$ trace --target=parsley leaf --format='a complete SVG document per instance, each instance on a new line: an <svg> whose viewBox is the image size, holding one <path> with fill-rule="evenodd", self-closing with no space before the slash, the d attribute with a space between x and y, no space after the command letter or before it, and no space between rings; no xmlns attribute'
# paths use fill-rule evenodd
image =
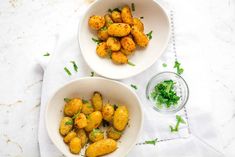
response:
<svg viewBox="0 0 235 157"><path fill-rule="evenodd" d="M132 11L135 11L135 5L136 4L132 3L131 4Z"/></svg>
<svg viewBox="0 0 235 157"><path fill-rule="evenodd" d="M68 121L64 124L67 125L73 125L73 121Z"/></svg>
<svg viewBox="0 0 235 157"><path fill-rule="evenodd" d="M177 69L177 74L181 75L184 71L185 70L181 67L179 66L181 65L176 59L174 67L175 68Z"/></svg>
<svg viewBox="0 0 235 157"><path fill-rule="evenodd" d="M136 85L131 84L131 87L135 89L136 91L138 89Z"/></svg>
<svg viewBox="0 0 235 157"><path fill-rule="evenodd" d="M152 35L153 31L151 31L147 34L146 34L150 41L152 39Z"/></svg>
<svg viewBox="0 0 235 157"><path fill-rule="evenodd" d="M144 144L150 144L155 145L156 144L158 139L156 138L157 139L146 141L145 140Z"/></svg>
<svg viewBox="0 0 235 157"><path fill-rule="evenodd" d="M48 52L43 55L44 56L50 56L50 54Z"/></svg>
<svg viewBox="0 0 235 157"><path fill-rule="evenodd" d="M101 31L106 30L107 30L107 27L105 26L100 29Z"/></svg>
<svg viewBox="0 0 235 157"><path fill-rule="evenodd" d="M141 18L140 16L140 19L144 19L143 15Z"/></svg>
<svg viewBox="0 0 235 157"><path fill-rule="evenodd" d="M89 101L87 100L82 99L82 103L85 104L89 103Z"/></svg>
<svg viewBox="0 0 235 157"><path fill-rule="evenodd" d="M167 67L167 64L165 63L162 64L163 67Z"/></svg>
<svg viewBox="0 0 235 157"><path fill-rule="evenodd" d="M171 126L172 125L169 126L172 133L173 132L178 132L179 128L179 124L186 124L186 123L182 117L178 115L176 115L176 119L177 121L175 127Z"/></svg>
<svg viewBox="0 0 235 157"><path fill-rule="evenodd" d="M71 76L71 72L69 71L67 67L64 67L65 72L70 76Z"/></svg>
<svg viewBox="0 0 235 157"><path fill-rule="evenodd" d="M100 44L102 41L98 39L92 38L92 39L95 43Z"/></svg>
<svg viewBox="0 0 235 157"><path fill-rule="evenodd" d="M72 119L75 119L79 116L80 112L76 113L75 115L73 115Z"/></svg>
<svg viewBox="0 0 235 157"><path fill-rule="evenodd" d="M74 70L77 72L78 72L78 67L75 61L71 61L71 62L73 65Z"/></svg>
<svg viewBox="0 0 235 157"><path fill-rule="evenodd" d="M68 103L69 102L72 100L69 98L64 98L64 101Z"/></svg>
<svg viewBox="0 0 235 157"><path fill-rule="evenodd" d="M90 76L93 77L94 77L95 73L93 72L91 72Z"/></svg>
<svg viewBox="0 0 235 157"><path fill-rule="evenodd" d="M127 64L131 66L135 66L135 64L129 61L128 62Z"/></svg>

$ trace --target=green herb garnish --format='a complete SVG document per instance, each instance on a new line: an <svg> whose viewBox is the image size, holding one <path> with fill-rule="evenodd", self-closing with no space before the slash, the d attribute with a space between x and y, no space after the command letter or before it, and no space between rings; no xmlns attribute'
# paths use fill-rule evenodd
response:
<svg viewBox="0 0 235 157"><path fill-rule="evenodd" d="M151 31L147 34L146 34L150 41L152 39L152 35L153 31Z"/></svg>
<svg viewBox="0 0 235 157"><path fill-rule="evenodd" d="M93 72L91 72L90 76L93 77L94 77L95 73Z"/></svg>
<svg viewBox="0 0 235 157"><path fill-rule="evenodd" d="M135 66L135 64L129 61L128 62L127 64L133 66Z"/></svg>
<svg viewBox="0 0 235 157"><path fill-rule="evenodd" d="M76 113L72 118L73 119L75 119L79 116L80 112Z"/></svg>
<svg viewBox="0 0 235 157"><path fill-rule="evenodd" d="M64 124L67 125L73 125L73 121L68 121Z"/></svg>
<svg viewBox="0 0 235 157"><path fill-rule="evenodd" d="M163 67L167 67L167 64L165 63L162 64Z"/></svg>
<svg viewBox="0 0 235 157"><path fill-rule="evenodd" d="M182 117L178 115L176 115L176 118L177 122L175 126L176 127L170 126L172 125L169 126L172 133L173 132L178 132L179 128L179 124L182 123L182 124L186 124L186 123Z"/></svg>
<svg viewBox="0 0 235 157"><path fill-rule="evenodd" d="M136 4L132 3L131 4L132 11L135 11L135 5Z"/></svg>
<svg viewBox="0 0 235 157"><path fill-rule="evenodd" d="M173 80L166 80L157 84L154 88L154 89L151 94L151 98L155 101L157 106L160 107L162 107L162 105L165 105L165 107L169 108L170 106L175 105L179 102L178 101L180 98L176 93L174 89L174 84Z"/></svg>
<svg viewBox="0 0 235 157"><path fill-rule="evenodd" d="M144 19L143 15L141 18L140 16L140 19Z"/></svg>
<svg viewBox="0 0 235 157"><path fill-rule="evenodd" d="M82 99L82 103L85 104L89 103L89 101L87 100Z"/></svg>
<svg viewBox="0 0 235 157"><path fill-rule="evenodd" d="M69 102L72 100L69 98L64 98L64 101L68 103Z"/></svg>
<svg viewBox="0 0 235 157"><path fill-rule="evenodd" d="M107 30L107 27L105 26L100 29L101 30L104 31L102 30Z"/></svg>
<svg viewBox="0 0 235 157"><path fill-rule="evenodd" d="M67 67L64 67L65 72L70 76L71 76L71 72L69 71Z"/></svg>
<svg viewBox="0 0 235 157"><path fill-rule="evenodd" d="M174 67L175 68L177 69L177 74L179 74L179 75L183 73L184 71L184 69L179 66L181 65L176 59Z"/></svg>
<svg viewBox="0 0 235 157"><path fill-rule="evenodd" d="M135 89L136 91L138 89L136 85L131 84L131 87Z"/></svg>
<svg viewBox="0 0 235 157"><path fill-rule="evenodd" d="M78 67L75 61L71 61L71 62L73 65L74 70L77 72L78 72Z"/></svg>
<svg viewBox="0 0 235 157"><path fill-rule="evenodd" d="M146 141L145 140L144 144L150 144L155 145L156 144L158 139L156 138L157 139Z"/></svg>
<svg viewBox="0 0 235 157"><path fill-rule="evenodd" d="M92 39L95 43L100 44L102 41L98 39L92 38Z"/></svg>
<svg viewBox="0 0 235 157"><path fill-rule="evenodd" d="M48 52L43 55L44 56L50 56L50 54Z"/></svg>

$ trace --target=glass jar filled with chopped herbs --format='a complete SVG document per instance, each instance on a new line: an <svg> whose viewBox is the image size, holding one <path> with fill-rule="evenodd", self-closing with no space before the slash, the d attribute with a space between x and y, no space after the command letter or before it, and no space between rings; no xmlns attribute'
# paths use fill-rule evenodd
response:
<svg viewBox="0 0 235 157"><path fill-rule="evenodd" d="M163 113L174 113L180 110L184 107L187 102L189 94L189 90L187 84L183 78L179 75L173 72L163 72L156 75L153 78L152 77L148 83L146 90L146 95L148 99L149 99L155 110L160 112Z"/></svg>

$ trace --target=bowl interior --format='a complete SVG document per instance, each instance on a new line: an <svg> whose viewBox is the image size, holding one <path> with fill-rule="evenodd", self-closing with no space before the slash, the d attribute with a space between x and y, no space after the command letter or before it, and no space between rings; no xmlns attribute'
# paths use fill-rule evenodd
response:
<svg viewBox="0 0 235 157"><path fill-rule="evenodd" d="M81 21L79 29L79 44L84 58L90 67L97 73L105 77L116 79L121 79L130 77L135 75L145 70L149 67L158 59L165 49L169 39L170 28L169 24L169 20L164 10L159 4L152 0L98 0L91 5L85 14ZM95 15L104 15L108 13L107 11L109 8L113 9L118 7L122 7L125 5L129 5L130 7L133 2L135 6L135 11L133 12L133 16L139 18L144 16L143 22L145 27L144 31L146 34L153 30L152 37L149 44L146 48L141 48L137 49L134 55L128 59L137 66L123 65L116 65L112 63L110 59L103 59L97 56L96 51L96 43L90 39L97 38L96 31L91 30L88 25L88 21L90 16Z"/></svg>
<svg viewBox="0 0 235 157"><path fill-rule="evenodd" d="M127 106L130 114L129 119L129 125L124 132L123 136L121 138L118 143L118 149L114 152L105 156L110 157L125 156L134 145L139 135L142 128L142 112L139 100L134 92L123 84L113 81L101 78L85 78L74 81L64 86L58 90L49 102L46 112L46 124L48 133L50 137L53 142L63 154L69 157L76 157L79 155L73 155L69 150L67 145L63 142L63 138L59 133L59 127L60 121L63 116L64 98L79 97L85 99L90 99L94 91L99 91L103 96L105 98L104 101L105 102L109 101L114 103L123 104ZM85 154L85 149L83 149L80 156Z"/></svg>

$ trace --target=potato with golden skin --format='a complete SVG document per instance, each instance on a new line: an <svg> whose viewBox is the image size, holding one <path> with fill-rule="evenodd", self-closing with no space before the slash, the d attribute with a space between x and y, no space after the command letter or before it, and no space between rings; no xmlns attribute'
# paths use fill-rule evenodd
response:
<svg viewBox="0 0 235 157"><path fill-rule="evenodd" d="M73 125L73 121L72 118L68 117L63 117L60 123L60 125L59 130L61 135L64 136L68 134L72 129Z"/></svg>
<svg viewBox="0 0 235 157"><path fill-rule="evenodd" d="M107 131L107 137L110 138L114 140L116 140L120 139L120 138L122 134L122 132L117 130L113 127L109 127Z"/></svg>
<svg viewBox="0 0 235 157"><path fill-rule="evenodd" d="M82 113L87 114L85 115L90 114L93 112L94 112L94 108L91 103L87 102L85 103L83 103L82 109Z"/></svg>
<svg viewBox="0 0 235 157"><path fill-rule="evenodd" d="M129 24L121 23L115 23L111 24L108 28L108 33L110 36L121 37L126 36L131 32L131 28Z"/></svg>
<svg viewBox="0 0 235 157"><path fill-rule="evenodd" d="M115 11L112 11L111 15L112 19L115 23L122 23L122 19L121 14L119 11L113 10Z"/></svg>
<svg viewBox="0 0 235 157"><path fill-rule="evenodd" d="M135 43L131 37L127 36L120 39L122 40L120 41L123 49L124 49L130 52L134 51L136 48L136 47Z"/></svg>
<svg viewBox="0 0 235 157"><path fill-rule="evenodd" d="M121 47L121 43L120 42L117 38L111 37L109 37L106 42L106 44L109 50L110 49L112 51L119 51Z"/></svg>
<svg viewBox="0 0 235 157"><path fill-rule="evenodd" d="M97 111L101 111L103 106L103 99L101 93L100 93L96 91L95 93L94 91L92 98L91 99L93 106L96 112Z"/></svg>
<svg viewBox="0 0 235 157"><path fill-rule="evenodd" d="M125 128L128 122L129 115L128 110L126 107L127 106L119 106L115 112L114 115L113 120L113 124L114 128L118 130L119 131L123 131Z"/></svg>
<svg viewBox="0 0 235 157"><path fill-rule="evenodd" d="M97 45L96 52L99 57L105 58L108 54L108 48L106 42L101 42L101 43Z"/></svg>
<svg viewBox="0 0 235 157"><path fill-rule="evenodd" d="M81 145L83 148L88 141L88 138L84 129L80 129L77 131L77 135L81 140Z"/></svg>
<svg viewBox="0 0 235 157"><path fill-rule="evenodd" d="M117 148L117 142L115 140L111 139L104 139L102 140L101 140L90 145L88 147L86 150L86 157L96 157L108 154L116 150Z"/></svg>
<svg viewBox="0 0 235 157"><path fill-rule="evenodd" d="M100 111L96 111L92 113L88 116L87 121L88 122L86 128L85 126L85 131L89 132L93 130L94 129L95 129L99 126L102 121L102 113Z"/></svg>
<svg viewBox="0 0 235 157"><path fill-rule="evenodd" d="M85 114L83 113L78 113L78 115L76 115L76 117L74 121L75 122L75 126L80 129L85 128L87 125L87 119Z"/></svg>
<svg viewBox="0 0 235 157"><path fill-rule="evenodd" d="M88 23L89 25L92 29L97 30L101 29L105 24L105 18L102 16L94 15L90 17Z"/></svg>
<svg viewBox="0 0 235 157"><path fill-rule="evenodd" d="M127 56L133 54L135 52L133 51L128 51L122 48L121 47L120 51Z"/></svg>
<svg viewBox="0 0 235 157"><path fill-rule="evenodd" d="M67 103L65 105L64 109L64 113L66 116L70 116L71 117L77 113L81 111L82 107L82 100L78 98L74 98L72 99Z"/></svg>
<svg viewBox="0 0 235 157"><path fill-rule="evenodd" d="M112 61L114 62L112 63L119 64L127 64L128 63L128 59L127 56L122 53L123 52L117 51L119 52L113 52L111 56Z"/></svg>
<svg viewBox="0 0 235 157"><path fill-rule="evenodd" d="M121 15L123 23L130 24L130 25L133 24L133 19L131 11L129 7L130 6L124 6L121 11Z"/></svg>
<svg viewBox="0 0 235 157"><path fill-rule="evenodd" d="M133 18L133 25L136 26L142 33L144 30L144 25L141 21L141 20L137 18Z"/></svg>
<svg viewBox="0 0 235 157"><path fill-rule="evenodd" d="M108 27L112 24L114 23L112 19L110 14L106 14L104 17L105 19L105 23L106 27Z"/></svg>
<svg viewBox="0 0 235 157"><path fill-rule="evenodd" d="M104 139L104 132L99 129L93 129L89 134L89 138L92 142L96 142L101 140Z"/></svg>
<svg viewBox="0 0 235 157"><path fill-rule="evenodd" d="M81 139L77 137L74 137L70 142L69 144L70 152L74 154L79 154L81 150L82 146L81 148Z"/></svg>
<svg viewBox="0 0 235 157"><path fill-rule="evenodd" d="M77 136L76 132L72 131L70 131L64 138L64 142L66 143L70 143L70 142L73 138Z"/></svg>
<svg viewBox="0 0 235 157"><path fill-rule="evenodd" d="M142 47L146 47L148 45L149 41L149 40L146 34L143 33L145 32L141 32L136 26L133 26L131 32L132 36L133 34L134 39L137 44L138 45Z"/></svg>
<svg viewBox="0 0 235 157"><path fill-rule="evenodd" d="M109 36L108 31L106 26L102 27L99 31L98 29L97 35L99 39L104 41L108 39Z"/></svg>
<svg viewBox="0 0 235 157"><path fill-rule="evenodd" d="M107 122L111 122L113 118L114 113L114 109L113 105L109 104L105 104L102 109L102 113L103 119L107 121Z"/></svg>

